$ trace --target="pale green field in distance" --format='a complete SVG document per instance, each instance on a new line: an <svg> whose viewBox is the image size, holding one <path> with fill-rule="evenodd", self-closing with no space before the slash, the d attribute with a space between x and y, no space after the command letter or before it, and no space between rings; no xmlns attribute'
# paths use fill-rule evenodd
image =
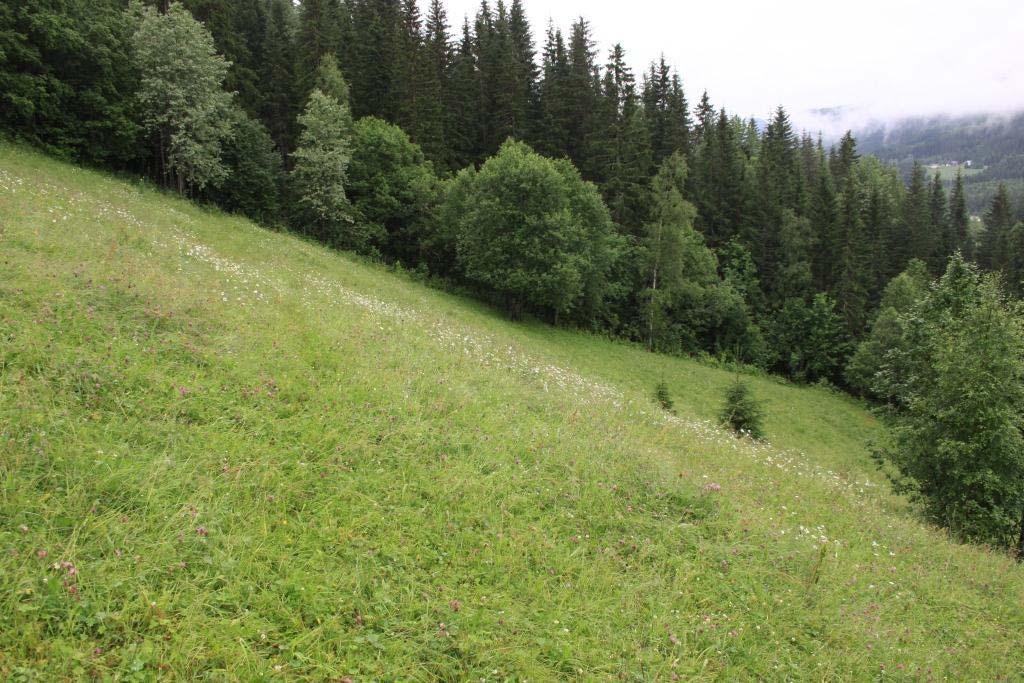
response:
<svg viewBox="0 0 1024 683"><path fill-rule="evenodd" d="M927 177L933 177L937 172L943 181L948 182L954 181L959 171L964 179L984 172L986 167L973 166L969 167L963 165L957 166L941 166L937 168L932 168L926 164L925 169Z"/></svg>
<svg viewBox="0 0 1024 683"><path fill-rule="evenodd" d="M352 258L11 146L0 146L0 680L345 680L1010 680L1024 678L1024 570L1002 554L957 544L919 522L873 467L866 444L883 429L858 403L824 389L787 386L770 378L749 377L754 394L766 403L769 445L734 440L712 423L733 374L687 360L649 355L636 347L536 324L511 324L480 304L438 292ZM650 397L661 378L671 387L678 417L663 414Z"/></svg>

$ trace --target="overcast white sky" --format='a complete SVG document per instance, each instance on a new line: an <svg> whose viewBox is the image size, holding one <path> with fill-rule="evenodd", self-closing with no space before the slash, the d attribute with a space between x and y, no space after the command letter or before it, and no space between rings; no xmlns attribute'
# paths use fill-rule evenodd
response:
<svg viewBox="0 0 1024 683"><path fill-rule="evenodd" d="M564 29L580 14L589 20L604 63L608 46L621 41L637 74L663 51L668 61L678 67L691 103L707 88L714 103L740 115L766 117L775 106L782 103L802 125L816 127L804 112L813 108L848 106L853 125L867 119L942 113L965 113L1024 109L1024 0L676 0L524 0L539 50L549 18ZM480 0L447 0L450 22L457 33L464 15L476 13Z"/></svg>

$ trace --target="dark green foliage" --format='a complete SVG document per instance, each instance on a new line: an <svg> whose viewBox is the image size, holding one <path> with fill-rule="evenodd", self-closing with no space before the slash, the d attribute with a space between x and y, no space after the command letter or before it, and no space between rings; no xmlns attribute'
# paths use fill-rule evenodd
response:
<svg viewBox="0 0 1024 683"><path fill-rule="evenodd" d="M429 231L437 196L437 181L430 166L419 147L413 143L401 128L374 117L367 117L355 123L352 141L352 155L347 174L346 193L352 205L354 221L368 227L371 234L382 236L382 241L376 245L382 253L407 265L416 265L424 261L421 249L425 247L425 236Z"/></svg>
<svg viewBox="0 0 1024 683"><path fill-rule="evenodd" d="M954 247L953 251L959 250L969 259L974 257L974 246L970 237L969 228L969 219L964 188L962 173L958 170L950 198L949 217L950 232L952 236Z"/></svg>
<svg viewBox="0 0 1024 683"><path fill-rule="evenodd" d="M298 87L300 99L304 100L317 84L317 72L325 56L336 56L341 46L342 10L339 0L302 0L298 7L298 27L295 45L297 56Z"/></svg>
<svg viewBox="0 0 1024 683"><path fill-rule="evenodd" d="M896 271L902 271L910 259L920 259L934 266L932 255L937 249L934 244L935 237L931 228L931 213L929 205L929 194L924 169L920 164L914 164L904 204L904 232L899 241L889 246L898 257L894 264Z"/></svg>
<svg viewBox="0 0 1024 683"><path fill-rule="evenodd" d="M663 380L656 385L654 394L655 400L662 409L670 413L674 412L674 403L668 386L666 382Z"/></svg>
<svg viewBox="0 0 1024 683"><path fill-rule="evenodd" d="M192 14L212 35L218 52L231 63L226 79L225 89L235 93L238 104L248 114L257 117L262 110L264 97L260 82L260 73L262 69L265 49L264 41L267 29L267 16L268 2L247 0L184 0L183 4Z"/></svg>
<svg viewBox="0 0 1024 683"><path fill-rule="evenodd" d="M1015 222L1012 207L1005 184L1000 186L984 218L985 233L983 233L977 255L978 264L989 270L1005 272L1009 265L1011 232Z"/></svg>
<svg viewBox="0 0 1024 683"><path fill-rule="evenodd" d="M636 236L647 217L647 177L651 163L651 155L645 123L636 90L635 78L626 61L625 52L619 44L611 51L604 75L598 113L597 131L591 146L595 167L599 168L602 176L602 191L614 221L626 232Z"/></svg>
<svg viewBox="0 0 1024 683"><path fill-rule="evenodd" d="M118 0L19 0L0 4L0 128L56 154L95 163L124 164L134 160L137 127L132 110L132 96L137 86L137 77L132 67L130 52L130 38L135 25Z"/></svg>
<svg viewBox="0 0 1024 683"><path fill-rule="evenodd" d="M296 81L296 69L294 31L295 20L293 7L289 0L270 0L265 36L263 41L264 51L264 62L259 77L260 88L262 93L259 115L284 158L288 159L293 150L297 131L297 117L305 103L300 97L302 93Z"/></svg>
<svg viewBox="0 0 1024 683"><path fill-rule="evenodd" d="M764 439L763 421L764 413L761 404L754 399L747 384L738 378L727 390L724 404L719 414L719 418L722 424L727 426L739 436L747 436L756 440Z"/></svg>
<svg viewBox="0 0 1024 683"><path fill-rule="evenodd" d="M906 339L900 350L890 353L886 365L901 364L904 379L897 387L901 409L893 443L883 455L897 467L900 477L896 482L918 499L929 516L963 538L1010 546L1020 539L1024 498L1024 340L1020 304L1008 302L994 277L984 276L958 256L951 259L945 274L936 287L899 319Z"/></svg>
<svg viewBox="0 0 1024 683"><path fill-rule="evenodd" d="M826 294L817 294L808 302L803 299L790 299L771 317L769 335L770 344L777 356L772 368L799 381L812 382L823 380L839 384L842 380L842 371L851 352L850 341L842 320L835 308L835 301Z"/></svg>
<svg viewBox="0 0 1024 683"><path fill-rule="evenodd" d="M403 29L400 0L350 0L352 41L342 47L344 56L342 64L351 86L353 111L356 118L372 115L395 121L399 111L398 91L399 69L403 55L401 42Z"/></svg>
<svg viewBox="0 0 1024 683"><path fill-rule="evenodd" d="M686 156L690 153L690 132L691 122L687 103L680 79L662 57L657 63L651 65L649 71L644 77L642 100L650 141L649 145L652 153L652 162L656 168L667 158L677 151Z"/></svg>
<svg viewBox="0 0 1024 683"><path fill-rule="evenodd" d="M231 113L231 133L223 145L222 160L228 172L227 177L215 188L209 188L203 196L229 211L237 212L263 224L276 224L281 217L281 191L284 180L281 157L264 126L236 107Z"/></svg>

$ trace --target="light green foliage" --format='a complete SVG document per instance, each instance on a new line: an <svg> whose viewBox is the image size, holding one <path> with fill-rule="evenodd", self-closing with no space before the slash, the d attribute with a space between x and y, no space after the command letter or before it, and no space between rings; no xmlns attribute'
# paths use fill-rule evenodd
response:
<svg viewBox="0 0 1024 683"><path fill-rule="evenodd" d="M904 316L925 296L932 278L924 261L914 259L909 265L906 271L893 279L886 288L879 307L879 311L866 338L858 345L848 364L845 374L847 382L854 390L890 402L897 401L900 392L898 387L904 383L904 372L896 365L885 360L890 351L905 348Z"/></svg>
<svg viewBox="0 0 1024 683"><path fill-rule="evenodd" d="M318 89L344 107L350 107L349 87L338 65L336 58L331 54L326 54L320 60L319 65L314 74L314 89Z"/></svg>
<svg viewBox="0 0 1024 683"><path fill-rule="evenodd" d="M374 117L366 117L355 124L352 145L352 156L348 171L347 195L353 207L355 221L365 226L372 234L380 236L382 250L407 265L416 265L423 261L422 247L434 219L434 211L438 195L438 182L421 149L413 143L401 128Z"/></svg>
<svg viewBox="0 0 1024 683"><path fill-rule="evenodd" d="M687 170L685 158L679 152L666 159L652 182L652 220L645 226L644 245L646 252L647 303L648 343L650 348L672 346L665 338L672 320L668 313L669 308L687 307L692 308L699 306L707 288L717 282L717 262L713 253L707 248L701 235L692 227L697 209L684 198Z"/></svg>
<svg viewBox="0 0 1024 683"><path fill-rule="evenodd" d="M570 163L549 161L522 143L509 141L477 171L469 168L461 173L449 193L446 217L453 221L459 264L468 279L500 296L508 313L516 319L527 308L554 313L556 317L600 299L610 258L612 224L595 186L584 182Z"/></svg>
<svg viewBox="0 0 1024 683"><path fill-rule="evenodd" d="M945 274L921 301L899 319L904 332L904 343L890 352L886 363L901 366L904 380L897 388L902 409L892 448L885 453L906 480L900 482L921 501L930 517L965 538L1007 545L1015 544L1024 532L1024 436L1024 330L1019 303L1010 303L1000 291L997 278L984 276L958 256L951 259Z"/></svg>
<svg viewBox="0 0 1024 683"><path fill-rule="evenodd" d="M728 427L737 435L749 437L756 440L764 438L763 422L764 412L759 402L752 396L749 386L742 380L738 378L726 392L724 404L719 415L720 422Z"/></svg>
<svg viewBox="0 0 1024 683"><path fill-rule="evenodd" d="M652 290L673 293L683 288L688 281L704 287L714 281L717 265L713 253L704 246L703 237L693 229L693 221L696 215L696 208L683 197L688 173L685 158L677 152L666 159L652 182L652 219L645 229L645 243L648 255L648 272Z"/></svg>
<svg viewBox="0 0 1024 683"><path fill-rule="evenodd" d="M684 197L687 175L686 160L677 152L666 159L652 182L652 219L645 227L643 277L648 285L644 293L646 335L649 348L676 353L695 353L701 350L756 363L763 354L760 332L750 318L746 298L756 279L753 262L741 260L750 253L730 254L739 258L734 271L726 271L731 280L723 283L718 273L718 259L692 225L697 210Z"/></svg>
<svg viewBox="0 0 1024 683"><path fill-rule="evenodd" d="M346 194L347 172L351 157L351 143L352 121L347 107L318 89L314 89L299 120L301 129L297 150L293 153L294 165L290 177L292 192L296 199L299 212L297 219L301 230L331 245L362 251L368 251L373 240L381 238L380 231L353 222L351 205Z"/></svg>
<svg viewBox="0 0 1024 683"><path fill-rule="evenodd" d="M228 172L221 159L222 145L231 132L229 110L232 96L221 88L230 64L216 53L212 37L179 3L172 3L167 14L160 14L153 8L144 9L132 41L135 63L141 78L136 100L144 130L154 138L160 150L160 162L165 181L183 193L188 189L201 190L224 179Z"/></svg>
<svg viewBox="0 0 1024 683"><path fill-rule="evenodd" d="M713 425L733 372L537 323L511 324L485 306L424 287L320 246L7 146L0 146L0 619L0 680L536 680L873 680L880 677L962 680L1015 679L1024 645L1024 575L1010 557L958 543L918 521L878 478L863 442L883 434L878 422L856 402L821 389L795 387L764 376L745 378L764 408L769 445L735 439ZM661 378L669 385L678 418L652 406L651 390Z"/></svg>

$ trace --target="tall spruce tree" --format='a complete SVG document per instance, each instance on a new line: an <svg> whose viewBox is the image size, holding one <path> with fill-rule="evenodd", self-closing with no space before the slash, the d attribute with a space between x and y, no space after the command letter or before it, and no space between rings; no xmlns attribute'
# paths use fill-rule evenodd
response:
<svg viewBox="0 0 1024 683"><path fill-rule="evenodd" d="M951 230L945 189L940 174L936 173L929 188L929 214L933 238L931 242L932 250L928 257L929 268L933 273L938 274L944 270L947 259L957 249Z"/></svg>
<svg viewBox="0 0 1024 683"><path fill-rule="evenodd" d="M479 106L480 86L476 63L473 33L467 18L463 24L461 40L453 58L448 91L448 117L447 115L450 165L453 169L466 167L482 160L482 113Z"/></svg>
<svg viewBox="0 0 1024 683"><path fill-rule="evenodd" d="M645 118L648 126L652 156L652 162L656 169L667 158L678 151L688 157L690 153L690 131L692 126L687 102L680 78L671 70L663 55L657 63L652 63L648 72L644 77L642 96Z"/></svg>
<svg viewBox="0 0 1024 683"><path fill-rule="evenodd" d="M929 195L924 169L919 163L915 162L912 170L903 210L903 243L891 245L892 250L897 259L893 264L895 272L902 271L911 258L917 258L929 263L934 250L934 235L932 231Z"/></svg>
<svg viewBox="0 0 1024 683"><path fill-rule="evenodd" d="M974 248L969 231L969 218L966 201L962 172L958 169L950 199L949 213L950 217L950 231L954 241L954 249L960 251L969 259L974 259Z"/></svg>
<svg viewBox="0 0 1024 683"><path fill-rule="evenodd" d="M536 51L530 25L526 15L522 0L512 0L508 20L508 29L512 52L513 80L511 99L512 127L511 133L513 137L523 140L533 139L537 124L538 110L538 99L537 84L539 72L536 60Z"/></svg>
<svg viewBox="0 0 1024 683"><path fill-rule="evenodd" d="M837 216L838 209L835 185L830 165L826 160L824 150L819 140L816 150L818 168L816 184L812 189L809 206L809 217L815 237L813 262L814 282L818 291L834 291L840 271L839 258L842 252Z"/></svg>
<svg viewBox="0 0 1024 683"><path fill-rule="evenodd" d="M296 132L297 115L301 108L295 74L294 39L295 21L293 6L289 0L270 0L263 46L263 64L260 74L262 100L259 116L283 156L287 159L293 149Z"/></svg>
<svg viewBox="0 0 1024 683"><path fill-rule="evenodd" d="M1004 271L1008 267L1010 250L1010 234L1014 223L1013 210L1005 184L1000 184L990 206L984 215L983 220L985 229L978 252L978 262L982 267L992 271Z"/></svg>
<svg viewBox="0 0 1024 683"><path fill-rule="evenodd" d="M744 238L751 247L767 294L778 303L782 300L772 294L781 284L778 270L781 254L780 234L784 215L787 209L799 216L803 207L802 186L797 154L797 141L788 115L783 108L779 107L764 134L758 159L757 176L758 197L756 221L747 226L750 231Z"/></svg>
<svg viewBox="0 0 1024 683"><path fill-rule="evenodd" d="M297 59L297 71L299 79L300 99L303 100L313 88L318 67L324 55L337 55L341 46L341 16L342 12L339 0L301 0L298 13L298 31L296 43Z"/></svg>
<svg viewBox="0 0 1024 683"><path fill-rule="evenodd" d="M867 326L875 277L872 271L872 243L868 238L864 220L865 206L864 192L855 167L845 169L844 190L840 195L837 226L841 241L840 268L835 297L838 311L845 321L847 329L854 337L860 336Z"/></svg>
<svg viewBox="0 0 1024 683"><path fill-rule="evenodd" d="M595 45L588 22L581 17L572 25L567 57L567 73L563 95L566 100L563 108L568 117L567 154L586 179L596 179L600 174L594 162L592 146L595 133L595 114L599 93Z"/></svg>
<svg viewBox="0 0 1024 683"><path fill-rule="evenodd" d="M568 86L569 76L568 56L563 35L553 25L549 25L542 54L542 79L539 86L540 118L539 127L536 139L539 152L551 157L561 157L568 156L570 152L568 142L570 133L572 112L569 106Z"/></svg>
<svg viewBox="0 0 1024 683"><path fill-rule="evenodd" d="M390 121L396 120L399 104L396 98L397 71L399 67L401 20L401 0L351 0L351 34L357 37L352 46L346 49L345 69L351 86L353 115L357 118L369 115L378 116Z"/></svg>

